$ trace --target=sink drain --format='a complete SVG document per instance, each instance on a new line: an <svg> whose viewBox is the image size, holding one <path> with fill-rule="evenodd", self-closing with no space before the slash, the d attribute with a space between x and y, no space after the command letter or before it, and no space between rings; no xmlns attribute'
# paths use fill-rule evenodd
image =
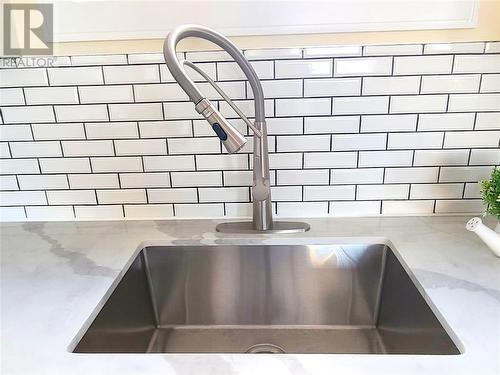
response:
<svg viewBox="0 0 500 375"><path fill-rule="evenodd" d="M282 348L274 344L262 343L263 344L258 344L254 345L247 349L246 353L257 354L283 354L286 352Z"/></svg>

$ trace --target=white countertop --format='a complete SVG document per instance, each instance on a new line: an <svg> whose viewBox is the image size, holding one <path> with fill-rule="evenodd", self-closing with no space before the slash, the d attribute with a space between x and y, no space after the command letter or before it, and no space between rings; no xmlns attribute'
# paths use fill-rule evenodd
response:
<svg viewBox="0 0 500 375"><path fill-rule="evenodd" d="M450 217L398 217L317 219L307 220L313 229L305 234L264 236L223 235L214 232L216 221L156 221L5 223L1 225L1 374L7 374L93 375L102 374L196 374L330 374L442 374L500 374L500 262L473 233L464 229L468 216ZM84 333L83 325L90 323L105 295L116 282L117 278L136 252L145 245L254 243L388 243L415 275L419 287L423 288L463 352L459 355L323 355L145 354L76 354L70 352L76 339Z"/></svg>

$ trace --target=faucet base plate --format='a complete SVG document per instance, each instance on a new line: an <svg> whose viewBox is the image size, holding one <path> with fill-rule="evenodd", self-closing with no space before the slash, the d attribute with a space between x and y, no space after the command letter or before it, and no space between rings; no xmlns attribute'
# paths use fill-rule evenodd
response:
<svg viewBox="0 0 500 375"><path fill-rule="evenodd" d="M243 222L229 222L218 224L216 228L217 232L225 233L256 234L268 234L291 233L296 233L305 232L310 229L310 225L306 223L302 222L298 222L280 221L273 222L272 228L265 230L259 230L254 228L253 222L249 221Z"/></svg>

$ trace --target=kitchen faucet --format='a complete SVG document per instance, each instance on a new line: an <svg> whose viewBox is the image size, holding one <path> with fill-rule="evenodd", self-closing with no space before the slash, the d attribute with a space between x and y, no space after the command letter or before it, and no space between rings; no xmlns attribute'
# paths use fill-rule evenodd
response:
<svg viewBox="0 0 500 375"><path fill-rule="evenodd" d="M269 172L269 161L267 139L267 129L265 118L264 96L262 86L254 69L238 48L228 39L215 31L201 25L182 25L170 32L165 40L163 50L166 64L172 75L195 105L195 109L208 121L226 149L230 153L238 152L248 140L231 125L196 86L184 70L184 66L193 69L209 82L222 97L253 131L253 184L252 188L253 208L253 222L231 222L219 224L216 229L220 232L231 233L280 233L303 232L310 229L308 223L278 221L273 223L271 194ZM195 37L207 40L217 45L227 52L235 61L246 76L253 91L255 110L255 120L253 124L232 101L208 75L191 62L184 60L178 60L176 53L176 46L181 39Z"/></svg>

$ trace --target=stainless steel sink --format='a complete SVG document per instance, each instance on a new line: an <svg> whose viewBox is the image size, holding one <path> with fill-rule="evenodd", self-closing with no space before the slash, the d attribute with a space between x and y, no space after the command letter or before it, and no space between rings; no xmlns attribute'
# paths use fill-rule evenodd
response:
<svg viewBox="0 0 500 375"><path fill-rule="evenodd" d="M243 246L203 246L151 247L141 250L73 351L81 353L365 353L388 354L459 354L460 352L390 248L384 245L255 245Z"/></svg>

